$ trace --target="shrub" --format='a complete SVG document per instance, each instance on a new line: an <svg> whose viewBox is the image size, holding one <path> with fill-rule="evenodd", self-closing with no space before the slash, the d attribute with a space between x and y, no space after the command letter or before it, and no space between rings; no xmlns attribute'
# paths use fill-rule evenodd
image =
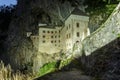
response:
<svg viewBox="0 0 120 80"><path fill-rule="evenodd" d="M19 71L15 73L13 73L13 72L10 65L7 65L6 68L4 64L1 60L0 65L0 80L32 80L32 77L28 76L30 75L25 75L23 74Z"/></svg>

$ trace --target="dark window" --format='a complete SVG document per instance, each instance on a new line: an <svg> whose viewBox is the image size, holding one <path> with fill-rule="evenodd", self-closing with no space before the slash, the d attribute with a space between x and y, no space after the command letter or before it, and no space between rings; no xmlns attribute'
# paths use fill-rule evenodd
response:
<svg viewBox="0 0 120 80"><path fill-rule="evenodd" d="M78 31L77 33L77 37L79 37L80 36Z"/></svg>
<svg viewBox="0 0 120 80"><path fill-rule="evenodd" d="M79 29L79 23L76 23L76 25Z"/></svg>
<svg viewBox="0 0 120 80"><path fill-rule="evenodd" d="M56 41L55 42L56 44Z"/></svg>
<svg viewBox="0 0 120 80"><path fill-rule="evenodd" d="M34 38L35 40L35 37Z"/></svg>
<svg viewBox="0 0 120 80"><path fill-rule="evenodd" d="M57 38L57 36L54 37Z"/></svg>
<svg viewBox="0 0 120 80"><path fill-rule="evenodd" d="M71 36L69 32L69 34L69 39Z"/></svg>
<svg viewBox="0 0 120 80"><path fill-rule="evenodd" d="M47 32L50 33L50 31Z"/></svg>
<svg viewBox="0 0 120 80"><path fill-rule="evenodd" d="M53 33L53 31L50 32Z"/></svg>
<svg viewBox="0 0 120 80"><path fill-rule="evenodd" d="M50 37L53 38L53 36Z"/></svg>
<svg viewBox="0 0 120 80"><path fill-rule="evenodd" d="M54 32L57 33L57 31Z"/></svg>
<svg viewBox="0 0 120 80"><path fill-rule="evenodd" d="M60 29L59 32L60 34Z"/></svg>
<svg viewBox="0 0 120 80"><path fill-rule="evenodd" d="M45 43L45 40L42 42Z"/></svg>
<svg viewBox="0 0 120 80"><path fill-rule="evenodd" d="M66 36L67 40L68 38L68 33Z"/></svg>
<svg viewBox="0 0 120 80"><path fill-rule="evenodd" d="M53 43L53 41L50 42Z"/></svg>
<svg viewBox="0 0 120 80"><path fill-rule="evenodd" d="M43 35L43 38L45 38L45 35Z"/></svg>
<svg viewBox="0 0 120 80"><path fill-rule="evenodd" d="M60 34L59 37L60 39Z"/></svg>
<svg viewBox="0 0 120 80"><path fill-rule="evenodd" d="M60 39L59 42L60 44Z"/></svg>
<svg viewBox="0 0 120 80"><path fill-rule="evenodd" d="M69 25L69 30L70 28L70 23Z"/></svg>
<svg viewBox="0 0 120 80"><path fill-rule="evenodd" d="M56 43L55 46L57 46Z"/></svg>
<svg viewBox="0 0 120 80"><path fill-rule="evenodd" d="M45 33L45 31L42 32Z"/></svg>
<svg viewBox="0 0 120 80"><path fill-rule="evenodd" d="M79 43L79 41L76 41L76 43Z"/></svg>

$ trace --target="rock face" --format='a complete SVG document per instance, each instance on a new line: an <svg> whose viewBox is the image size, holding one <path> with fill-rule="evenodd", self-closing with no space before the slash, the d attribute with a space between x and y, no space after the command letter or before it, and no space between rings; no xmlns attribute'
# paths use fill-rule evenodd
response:
<svg viewBox="0 0 120 80"><path fill-rule="evenodd" d="M82 65L83 63L84 68L83 68L87 74L93 76L95 80L111 80L116 79L114 80L119 80L120 76L119 75L120 73L119 68L120 70L119 64L120 66L120 53L119 55L120 51L120 34L119 36L120 32L120 4L119 4L107 21L102 25L100 29L95 32L90 36L83 41L83 43L84 49L83 47L84 53L87 56L82 56L81 59Z"/></svg>
<svg viewBox="0 0 120 80"><path fill-rule="evenodd" d="M118 6L113 12L112 14L104 24L96 31L92 34L91 35L90 37L86 38L83 42L85 53L85 55L89 55L93 52L102 47L108 44L114 40L119 37L120 31L120 14L119 10L120 6Z"/></svg>
<svg viewBox="0 0 120 80"><path fill-rule="evenodd" d="M63 22L73 9L73 6L71 5L74 5L78 7L82 10L84 11L84 7L82 3L83 3L84 0L73 0L75 1L68 0L62 1L64 0L18 0L17 10L16 11L10 24L8 33L8 37L5 43L7 46L7 50L8 54L10 57L10 62L13 68L16 69L20 68L26 65L27 64L32 63L34 60L36 55L40 55L37 52L36 48L34 47L32 42L30 38L27 38L27 37L26 33L30 31L34 33L32 34L38 34L38 23L46 23L51 25L52 24L60 24ZM103 44L106 43L106 40L104 40L106 36L102 34L102 33L106 33L107 30L110 30L113 33L111 37L111 36L108 32L107 34L108 40L112 41L113 40L116 38L119 31L118 27L114 28L113 26L118 26L119 22L118 19L119 21L119 14L117 13L118 11L114 15L115 17L113 18L111 16L111 20L109 19L108 23L110 21L111 21L110 25L106 23L105 28L103 26L102 32L99 32L94 35L93 34L93 39L90 38L90 40L85 40L83 44L85 45L84 49L86 50L85 53L88 54L89 54L98 48L105 45ZM94 40L97 38L98 38L101 44L99 45L95 44L98 42ZM45 61L45 59L41 58L38 57L38 60L41 59L41 61ZM49 59L49 57L45 55L47 58L46 62L50 60ZM111 24L114 23L113 21L117 21L118 24ZM114 33L113 35L114 31L116 31L115 35ZM100 34L102 36L96 36ZM91 45L87 47L87 44ZM93 44L94 45L90 44L89 43L93 43ZM92 41L92 40L95 41L94 43ZM94 48L94 46L97 47L97 48ZM100 41L102 39L103 42ZM117 19L113 20L115 18ZM110 28L108 27L109 25L110 27ZM40 66L42 65L41 63ZM116 17L117 15L118 17ZM110 39L109 37L110 35Z"/></svg>
<svg viewBox="0 0 120 80"><path fill-rule="evenodd" d="M6 42L8 55L10 56L10 62L12 66L14 69L21 68L25 64L32 63L34 55L38 54L37 53L37 49L34 47L32 42L30 38L27 38L27 32L31 31L34 34L38 34L38 23L46 23L51 25L52 24L60 24L65 20L66 16L68 16L73 9L73 8L70 2L68 1L61 2L60 0L18 0L18 3L16 11L14 16L13 17L12 21L11 21L8 33L8 37ZM85 10L84 9L83 5L79 4L78 6L83 10ZM79 0L77 0L75 1L79 2ZM80 0L81 1L83 0Z"/></svg>

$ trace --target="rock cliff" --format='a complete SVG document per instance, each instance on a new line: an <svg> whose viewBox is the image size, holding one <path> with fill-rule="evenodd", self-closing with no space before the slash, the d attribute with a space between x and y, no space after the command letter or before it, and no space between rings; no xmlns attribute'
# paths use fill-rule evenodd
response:
<svg viewBox="0 0 120 80"><path fill-rule="evenodd" d="M38 23L46 23L50 25L56 25L54 24L62 25L67 16L69 16L70 13L73 9L74 8L73 5L74 3L74 6L78 6L80 9L84 11L84 6L82 4L83 1L81 0L76 0L72 2L70 1L50 0L18 0L18 4L14 15L9 27L8 35L9 35L6 42L8 55L10 56L10 62L13 68L15 69L20 68L26 65L23 64L27 64L32 62L34 58L33 57L38 54L37 50L36 49L33 45L31 39L26 37L26 32L30 31L34 34L38 34ZM45 57L50 57L48 56L47 56ZM79 4L76 4L77 3Z"/></svg>
<svg viewBox="0 0 120 80"><path fill-rule="evenodd" d="M50 25L56 25L54 24L62 25L67 16L69 16L70 12L72 11L74 7L78 7L83 11L85 11L85 7L86 8L83 4L84 0L73 0L75 1L69 0L18 0L18 2L15 13L14 14L11 22L9 27L8 34L8 38L7 38L5 43L7 46L7 53L9 57L10 55L10 62L13 68L15 69L20 68L26 65L27 64L31 63L32 65L33 60L38 53L36 49L33 45L33 44L29 37L28 39L26 36L26 32L30 31L34 34L38 34L38 23L46 23ZM50 57L48 56L50 55L46 56L47 54L46 53L45 57ZM48 61L50 60L46 60L46 62ZM92 21L95 23L97 22ZM45 61L44 58L43 61ZM99 19L98 20L99 22Z"/></svg>

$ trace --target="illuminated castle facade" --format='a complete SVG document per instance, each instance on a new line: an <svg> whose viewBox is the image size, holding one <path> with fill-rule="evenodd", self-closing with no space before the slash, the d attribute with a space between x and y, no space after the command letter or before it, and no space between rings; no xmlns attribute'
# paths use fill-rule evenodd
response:
<svg viewBox="0 0 120 80"><path fill-rule="evenodd" d="M89 17L83 12L77 8L75 8L71 13L67 19L65 20L64 25L60 26L55 25L55 27L49 27L48 25L44 24L39 24L39 35L34 35L30 36L32 33L31 32L27 33L27 36L31 38L33 42L33 45L37 48L39 52L48 53L56 53L62 51L60 50L67 52L65 51L70 51L72 52L74 44L80 44L83 39L89 35L90 35L90 32L88 27Z"/></svg>

